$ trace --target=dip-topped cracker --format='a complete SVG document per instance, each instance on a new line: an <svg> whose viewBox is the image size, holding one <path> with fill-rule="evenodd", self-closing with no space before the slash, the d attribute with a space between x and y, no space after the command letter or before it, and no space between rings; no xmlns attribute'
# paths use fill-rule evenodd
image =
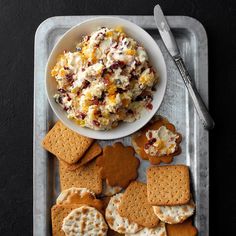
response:
<svg viewBox="0 0 236 236"><path fill-rule="evenodd" d="M102 179L106 179L107 183L108 184L113 187L116 186L123 187L121 188L126 188L131 181L136 179L138 176L138 168L140 163L139 159L136 158L134 154L135 154L134 149L131 147L125 147L122 143L118 142L119 143L115 143L111 146L107 146L103 148L103 154L97 158L96 163L101 169L101 175Z"/></svg>
<svg viewBox="0 0 236 236"><path fill-rule="evenodd" d="M180 154L181 150L179 145L182 139L181 134L176 132L175 126L168 121L167 119L160 116L157 116L152 120L142 129L136 133L132 137L132 143L134 147L136 152L145 160L149 160L153 164L158 164L162 162L166 163L170 163L176 155Z"/></svg>

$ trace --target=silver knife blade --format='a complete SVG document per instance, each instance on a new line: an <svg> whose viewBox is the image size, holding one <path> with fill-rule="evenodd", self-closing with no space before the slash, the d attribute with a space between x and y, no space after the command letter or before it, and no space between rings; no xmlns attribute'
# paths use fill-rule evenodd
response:
<svg viewBox="0 0 236 236"><path fill-rule="evenodd" d="M164 15L159 5L154 6L154 18L158 29L162 39L168 51L174 60L182 77L185 84L188 90L190 97L191 97L196 110L203 125L208 130L213 128L215 124L206 107L192 80L191 79L186 67L182 58L174 37L172 33Z"/></svg>
<svg viewBox="0 0 236 236"><path fill-rule="evenodd" d="M158 5L157 4L154 8L154 18L158 29L164 43L167 49L172 57L176 57L180 55L180 53L174 37L172 33L165 17L160 6Z"/></svg>

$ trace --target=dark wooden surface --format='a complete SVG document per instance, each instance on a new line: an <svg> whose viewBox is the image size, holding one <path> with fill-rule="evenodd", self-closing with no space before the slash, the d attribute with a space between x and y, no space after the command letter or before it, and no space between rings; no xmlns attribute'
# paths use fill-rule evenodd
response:
<svg viewBox="0 0 236 236"><path fill-rule="evenodd" d="M146 15L152 14L153 8L156 3L160 3L167 15L186 15L194 17L200 21L206 29L209 41L209 72L210 94L210 111L216 122L216 128L210 132L210 235L230 235L235 234L236 216L236 198L235 183L236 161L236 133L234 112L236 108L236 62L235 58L236 48L236 0L230 0L164 0L160 1L146 0L90 0L78 0L74 1L70 0L27 0L0 0L0 44L1 48L0 57L0 180L0 235L32 235L32 191L33 187L32 178L32 148L33 106L33 76L34 36L37 26L48 17L59 15L117 14Z"/></svg>

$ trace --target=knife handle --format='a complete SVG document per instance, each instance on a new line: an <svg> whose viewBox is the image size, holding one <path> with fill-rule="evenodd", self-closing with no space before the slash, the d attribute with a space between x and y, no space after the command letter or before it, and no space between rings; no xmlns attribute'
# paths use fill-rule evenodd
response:
<svg viewBox="0 0 236 236"><path fill-rule="evenodd" d="M190 97L191 97L194 104L195 108L204 127L204 128L208 130L213 129L215 124L211 116L208 111L206 106L203 101L194 84L184 63L182 58L179 56L174 58L176 64L180 72L186 86L188 90Z"/></svg>

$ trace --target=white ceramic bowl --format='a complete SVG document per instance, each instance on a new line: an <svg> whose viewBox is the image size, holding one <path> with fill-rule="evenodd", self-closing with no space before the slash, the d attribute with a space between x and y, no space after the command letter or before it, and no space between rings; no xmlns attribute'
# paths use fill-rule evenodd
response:
<svg viewBox="0 0 236 236"><path fill-rule="evenodd" d="M66 126L82 135L96 139L100 139L107 140L120 138L131 134L143 127L155 114L160 106L165 93L167 80L167 74L165 62L162 54L157 44L149 34L137 25L126 20L116 17L97 17L85 21L75 26L66 32L60 39L54 47L48 59L45 75L46 91L49 102L53 110L57 116ZM97 131L87 128L81 127L71 120L67 118L67 114L55 101L53 97L57 91L55 78L54 80L49 73L55 64L57 56L62 53L65 49L74 51L75 49L76 43L80 41L82 36L94 32L99 26L104 26L110 28L114 28L120 25L129 36L133 38L142 45L143 45L148 55L150 61L155 70L159 72L160 80L156 88L152 104L154 109L150 110L143 109L141 116L141 118L131 123L121 122L115 129L104 131Z"/></svg>

